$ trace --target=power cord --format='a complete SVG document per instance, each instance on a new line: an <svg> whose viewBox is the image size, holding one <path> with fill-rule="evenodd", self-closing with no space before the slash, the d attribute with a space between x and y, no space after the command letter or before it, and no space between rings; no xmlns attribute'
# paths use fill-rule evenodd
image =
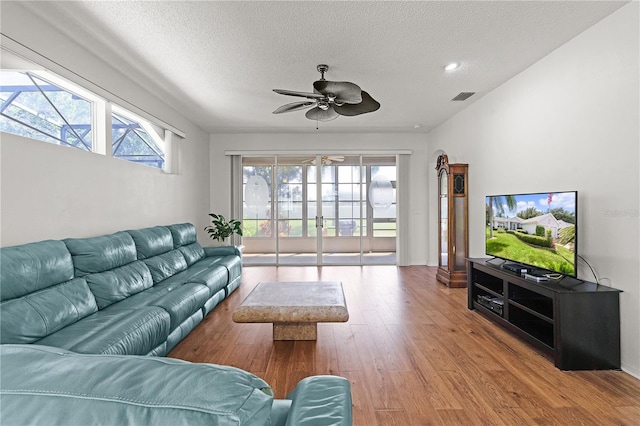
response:
<svg viewBox="0 0 640 426"><path fill-rule="evenodd" d="M610 288L610 279L606 277L601 278L599 279L596 274L594 270L589 263L584 257L580 255L575 255L581 260L588 266L592 273L594 277L596 285L600 285L601 284L601 280L607 280L609 283L608 287L609 285Z"/></svg>
<svg viewBox="0 0 640 426"><path fill-rule="evenodd" d="M547 273L549 274L544 274L544 276L552 280L556 280L560 279L565 276L559 273Z"/></svg>

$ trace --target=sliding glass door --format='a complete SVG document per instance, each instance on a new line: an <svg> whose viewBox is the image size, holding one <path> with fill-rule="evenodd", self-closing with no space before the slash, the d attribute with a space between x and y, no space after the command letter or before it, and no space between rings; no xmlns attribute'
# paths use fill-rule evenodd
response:
<svg viewBox="0 0 640 426"><path fill-rule="evenodd" d="M396 180L395 157L378 157L330 155L306 156L243 157L243 215L245 255L245 264L314 265L330 264L395 264L396 230L395 184Z"/></svg>

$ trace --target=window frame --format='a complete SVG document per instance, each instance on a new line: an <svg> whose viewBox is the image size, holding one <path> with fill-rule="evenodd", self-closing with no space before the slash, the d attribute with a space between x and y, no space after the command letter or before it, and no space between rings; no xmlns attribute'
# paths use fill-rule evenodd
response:
<svg viewBox="0 0 640 426"><path fill-rule="evenodd" d="M3 70L12 71L26 71L36 73L42 78L64 89L92 102L92 116L90 125L93 133L91 153L95 153L106 156L111 156L111 107L116 105L136 117L139 122L149 126L152 131L145 130L149 135L158 135L157 139L153 136L154 143L164 147L164 166L160 169L166 173L179 173L180 168L177 162L179 158L178 145L176 145L176 137L186 139L186 133L180 129L166 122L123 99L99 85L27 47L0 33L0 48L2 55ZM155 130L156 127L163 130L164 134Z"/></svg>

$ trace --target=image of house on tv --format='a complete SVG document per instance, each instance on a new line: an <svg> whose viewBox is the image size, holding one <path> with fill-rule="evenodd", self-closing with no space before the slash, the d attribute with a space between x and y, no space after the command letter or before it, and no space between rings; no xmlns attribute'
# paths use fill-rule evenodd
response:
<svg viewBox="0 0 640 426"><path fill-rule="evenodd" d="M563 192L561 193L545 193L493 196L487 197L487 239L494 239L501 233L507 233L513 235L523 242L537 246L553 248L559 245L569 250L574 251L576 228L576 210L577 192ZM504 239L498 243L504 247L514 245L514 241Z"/></svg>
<svg viewBox="0 0 640 426"><path fill-rule="evenodd" d="M548 230L550 230L550 236L554 239L558 239L560 230L569 227L573 227L574 223L569 223L563 220L556 219L552 213L547 213L526 219L523 219L517 216L509 217L493 217L493 229L518 230L520 229L526 231L527 234L536 235L539 231L539 226L543 227L546 235Z"/></svg>

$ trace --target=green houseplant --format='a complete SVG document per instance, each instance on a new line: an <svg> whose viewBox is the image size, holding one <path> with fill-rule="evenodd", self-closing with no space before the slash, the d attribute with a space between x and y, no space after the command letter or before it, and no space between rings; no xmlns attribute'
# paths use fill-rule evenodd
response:
<svg viewBox="0 0 640 426"><path fill-rule="evenodd" d="M236 234L242 236L241 221L233 219L227 221L224 216L212 213L208 215L212 217L212 225L205 227L204 229L209 235L211 239L224 242L228 237L235 233Z"/></svg>

